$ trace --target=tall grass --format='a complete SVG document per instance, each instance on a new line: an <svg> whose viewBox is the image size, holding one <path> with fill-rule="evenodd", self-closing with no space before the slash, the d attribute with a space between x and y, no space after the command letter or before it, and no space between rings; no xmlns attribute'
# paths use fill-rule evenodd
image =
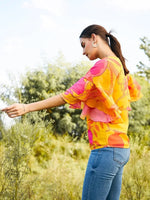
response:
<svg viewBox="0 0 150 200"><path fill-rule="evenodd" d="M144 146L142 145L138 145L138 141L134 142L134 144L132 140L131 145L131 154L130 159L128 163L125 167L124 171L122 188L121 199L124 200L150 200L150 156L150 152L149 147Z"/></svg>
<svg viewBox="0 0 150 200"><path fill-rule="evenodd" d="M3 139L0 144L0 200L81 200L82 186L86 167L90 151L89 146L84 140L78 141L74 141L67 135L61 136L53 135L51 132L51 127L45 128L43 124L39 123L32 125L25 121L22 123L18 123L9 130L6 131ZM140 147L137 142L131 141L131 156L129 162L124 169L122 189L121 194L121 200L150 200L150 194L149 189L150 187L150 170L149 166L150 162L150 152L148 148L142 145Z"/></svg>

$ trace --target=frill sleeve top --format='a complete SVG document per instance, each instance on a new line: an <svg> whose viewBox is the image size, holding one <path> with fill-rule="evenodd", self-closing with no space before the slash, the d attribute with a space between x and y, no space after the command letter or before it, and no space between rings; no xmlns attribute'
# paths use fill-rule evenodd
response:
<svg viewBox="0 0 150 200"><path fill-rule="evenodd" d="M106 147L112 147L129 148L129 139L127 135L128 123L128 112L131 108L129 102L138 100L141 96L141 90L140 85L136 82L131 75L124 76L123 67L118 57L107 57L96 62L94 66L78 81L71 87L62 94L65 101L69 104L71 108L78 109L82 109L81 116L79 116L83 119L87 119L88 132L88 136L91 149L94 149Z"/></svg>

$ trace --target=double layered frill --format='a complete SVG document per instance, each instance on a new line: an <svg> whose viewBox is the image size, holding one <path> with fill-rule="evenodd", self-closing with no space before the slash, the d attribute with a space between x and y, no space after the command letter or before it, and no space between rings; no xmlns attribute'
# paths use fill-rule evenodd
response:
<svg viewBox="0 0 150 200"><path fill-rule="evenodd" d="M124 74L123 67L118 57L107 57L96 62L94 66L87 72L87 74L78 81L75 84L62 94L65 101L69 104L71 108L78 109L82 109L81 116L82 120L83 119L87 118L88 133L89 141L91 149L106 147L112 147L129 148L129 140L127 135L128 123L128 112L131 108L129 102L138 100L141 96L141 90L140 86L134 78L130 75L125 76Z"/></svg>

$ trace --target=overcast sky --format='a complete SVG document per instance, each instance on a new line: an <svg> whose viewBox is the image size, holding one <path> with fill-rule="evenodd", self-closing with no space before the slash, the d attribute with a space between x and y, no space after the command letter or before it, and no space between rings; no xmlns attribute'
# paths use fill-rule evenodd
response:
<svg viewBox="0 0 150 200"><path fill-rule="evenodd" d="M0 0L0 84L9 82L9 78L8 74L12 74L17 78L27 70L32 70L48 62L52 62L58 56L58 52L62 52L68 62L72 62L75 63L83 59L82 50L79 40L79 36L82 30L87 26L93 24L98 24L104 26L109 33L110 29L114 30L114 35L117 37L121 44L124 57L128 59L127 66L131 72L136 71L136 66L140 61L147 62L146 57L143 51L139 49L140 39L145 36L150 39L150 27L149 23L150 19L150 0L70 0ZM0 102L0 107L4 106Z"/></svg>
<svg viewBox="0 0 150 200"><path fill-rule="evenodd" d="M114 30L114 34L121 43L124 56L128 60L127 65L131 72L136 70L136 66L141 59L144 62L146 58L142 50L139 49L140 39L145 36L150 39L150 27L149 23L150 19L150 0L85 0L12 0L0 0L0 73L1 75L0 82L7 81L8 79L8 73L13 74L17 77L20 72L24 72L27 68L32 69L41 65L45 62L50 62L55 59L60 51L63 53L67 61L72 62L77 62L85 57L82 54L82 49L79 42L79 36L82 30L87 26L94 23L99 24L105 27L107 31Z"/></svg>

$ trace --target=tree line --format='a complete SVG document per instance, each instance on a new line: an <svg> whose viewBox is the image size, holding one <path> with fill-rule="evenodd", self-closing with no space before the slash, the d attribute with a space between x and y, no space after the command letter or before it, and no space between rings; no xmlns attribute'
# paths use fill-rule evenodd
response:
<svg viewBox="0 0 150 200"><path fill-rule="evenodd" d="M20 79L19 84L15 85L15 80L11 86L3 85L0 93L0 99L6 103L9 104L16 102L25 103L30 103L41 100L45 99L52 96L63 92L72 85L78 80L89 70L93 63L86 61L82 61L74 65L67 62L61 53L52 65L52 63L48 63L47 66L42 67L33 71L27 71ZM86 133L87 129L85 119L84 121L80 119L80 115L81 111L79 110L70 109L69 105L65 104L67 105L46 110L28 114L18 119L23 121L25 117L32 124L33 124L40 120L44 121L45 126L51 125L54 134L68 134L79 139L82 137L86 137ZM132 137L138 137L140 141L146 142L150 146L150 139L148 139L150 134L150 104L149 106L150 98L150 67L139 61L137 68L137 72L133 74L140 84L142 89L143 97L142 99L138 101L131 104L132 110L129 114L130 121L129 128L129 135ZM140 49L144 51L145 55L150 61L150 41L145 36L141 41ZM2 128L2 122L1 125Z"/></svg>

